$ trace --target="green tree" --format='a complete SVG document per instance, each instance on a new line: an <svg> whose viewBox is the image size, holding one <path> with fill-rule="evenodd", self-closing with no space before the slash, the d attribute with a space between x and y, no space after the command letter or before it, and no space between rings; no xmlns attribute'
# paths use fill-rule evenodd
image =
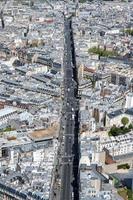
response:
<svg viewBox="0 0 133 200"><path fill-rule="evenodd" d="M127 117L123 117L121 120L121 124L122 123L124 127L129 123L129 119Z"/></svg>
<svg viewBox="0 0 133 200"><path fill-rule="evenodd" d="M118 164L117 169L130 169L130 165L127 163L119 165Z"/></svg>
<svg viewBox="0 0 133 200"><path fill-rule="evenodd" d="M133 124L130 123L128 127L130 130L133 129Z"/></svg>
<svg viewBox="0 0 133 200"><path fill-rule="evenodd" d="M126 33L129 35L133 36L133 29L126 29L125 32Z"/></svg>
<svg viewBox="0 0 133 200"><path fill-rule="evenodd" d="M116 136L121 134L121 129L117 127L115 126L116 125L112 126L109 132L109 136Z"/></svg>

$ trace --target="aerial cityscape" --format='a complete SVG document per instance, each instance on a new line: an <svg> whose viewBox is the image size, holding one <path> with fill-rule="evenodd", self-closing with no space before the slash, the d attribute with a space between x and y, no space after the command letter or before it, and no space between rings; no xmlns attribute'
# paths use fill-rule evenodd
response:
<svg viewBox="0 0 133 200"><path fill-rule="evenodd" d="M92 0L59 1L49 0L0 0L0 200L133 200L133 0L114 0L110 1Z"/></svg>

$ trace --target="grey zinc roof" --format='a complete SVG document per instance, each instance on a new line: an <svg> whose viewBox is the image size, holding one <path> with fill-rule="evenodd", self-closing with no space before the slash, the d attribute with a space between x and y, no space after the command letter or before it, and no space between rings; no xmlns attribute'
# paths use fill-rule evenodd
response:
<svg viewBox="0 0 133 200"><path fill-rule="evenodd" d="M59 68L60 69L61 68L61 64L59 63L54 62L53 65L54 68Z"/></svg>
<svg viewBox="0 0 133 200"><path fill-rule="evenodd" d="M118 116L123 114L124 113L128 115L129 115L133 116L133 108L130 108L124 111L123 109L119 109L109 113L106 115L111 119L112 119Z"/></svg>
<svg viewBox="0 0 133 200"><path fill-rule="evenodd" d="M123 112L123 110L121 109L117 110L116 110L112 112L107 114L110 119L112 119L122 114Z"/></svg>
<svg viewBox="0 0 133 200"><path fill-rule="evenodd" d="M128 109L124 112L129 115L133 115L133 108L129 108L131 109Z"/></svg>

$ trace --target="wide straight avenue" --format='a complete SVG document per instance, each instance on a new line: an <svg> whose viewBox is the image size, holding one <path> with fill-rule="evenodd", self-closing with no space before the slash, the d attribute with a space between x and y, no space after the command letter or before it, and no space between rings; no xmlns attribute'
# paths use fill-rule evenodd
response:
<svg viewBox="0 0 133 200"><path fill-rule="evenodd" d="M78 140L79 132L78 105L78 89L77 70L76 66L75 53L73 36L72 23L72 19L71 17L67 18L65 16L64 25L65 44L64 47L64 99L63 101L66 112L65 115L65 121L64 134L63 132L64 138L64 149L62 158L61 179L61 191L60 200L64 199L65 200L73 199L78 200L79 198L79 172L78 168L79 162L79 144Z"/></svg>
<svg viewBox="0 0 133 200"><path fill-rule="evenodd" d="M58 200L79 200L79 157L80 153L79 142L79 107L78 84L78 79L76 63L75 56L75 52L73 35L72 24L72 16L68 17L64 16L64 53L63 68L64 72L63 85L62 111L60 123L59 142L56 165L53 175L52 186L52 192L51 199Z"/></svg>

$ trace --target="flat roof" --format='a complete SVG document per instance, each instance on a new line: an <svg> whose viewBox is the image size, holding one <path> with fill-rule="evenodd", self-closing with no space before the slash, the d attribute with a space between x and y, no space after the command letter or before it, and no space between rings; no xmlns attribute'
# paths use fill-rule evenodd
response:
<svg viewBox="0 0 133 200"><path fill-rule="evenodd" d="M38 140L43 139L47 138L45 139L52 137L57 137L58 136L59 128L59 124L57 124L53 125L53 126L46 129L44 129L36 130L29 134L29 137L33 139L34 140Z"/></svg>

